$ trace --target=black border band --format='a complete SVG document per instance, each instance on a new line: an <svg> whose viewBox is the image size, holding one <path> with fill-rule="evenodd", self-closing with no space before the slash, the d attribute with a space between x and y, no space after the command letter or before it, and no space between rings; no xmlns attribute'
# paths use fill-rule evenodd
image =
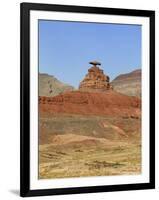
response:
<svg viewBox="0 0 159 200"><path fill-rule="evenodd" d="M21 44L20 48L21 50L20 59L21 70L20 77L21 75L20 84L21 84L20 91L21 95L20 96L21 103L20 107L21 113L20 111L21 123L20 130L21 134L20 145L20 195L23 197L29 196L52 195L65 194L88 193L100 192L113 191L134 190L145 189L151 189L155 188L155 11L143 10L120 9L114 8L89 7L83 6L61 5L42 4L27 3L21 3L20 8L21 15L20 18L21 31L20 29ZM150 17L150 134L150 182L148 183L130 184L99 186L84 187L68 188L52 189L32 190L30 188L30 63L30 23L30 11L33 10L56 11L65 12L88 13L118 15L131 16Z"/></svg>

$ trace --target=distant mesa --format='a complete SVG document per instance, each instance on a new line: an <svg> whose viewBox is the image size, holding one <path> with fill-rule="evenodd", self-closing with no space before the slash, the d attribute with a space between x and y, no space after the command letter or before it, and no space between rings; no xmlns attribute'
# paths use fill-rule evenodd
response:
<svg viewBox="0 0 159 200"><path fill-rule="evenodd" d="M113 85L114 90L123 94L130 96L136 96L141 98L141 69L137 69L137 70L130 72L131 73L122 74L116 77L111 83L112 87Z"/></svg>
<svg viewBox="0 0 159 200"><path fill-rule="evenodd" d="M97 61L92 61L88 63L93 65L92 67L88 69L88 72L85 77L80 83L79 88L80 91L88 91L92 92L94 91L96 92L101 91L99 92L103 91L103 92L108 90L112 90L113 88L110 83L109 80L109 76L105 75L102 69L101 69L96 65L101 65L101 63Z"/></svg>
<svg viewBox="0 0 159 200"><path fill-rule="evenodd" d="M39 73L39 96L44 96L49 97L56 96L61 93L70 91L74 90L74 87L70 85L64 83L58 80L58 79L53 76L43 73Z"/></svg>

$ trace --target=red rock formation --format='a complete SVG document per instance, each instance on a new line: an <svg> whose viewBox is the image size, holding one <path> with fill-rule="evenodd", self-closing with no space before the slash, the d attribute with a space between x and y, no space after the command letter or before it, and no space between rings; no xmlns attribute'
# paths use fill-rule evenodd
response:
<svg viewBox="0 0 159 200"><path fill-rule="evenodd" d="M91 115L102 115L132 117L139 117L141 112L141 102L140 98L127 96L113 91L114 90L107 90L107 92L87 92L75 91L64 93L54 97L39 97L39 110L40 112L51 113L68 113L72 114Z"/></svg>
<svg viewBox="0 0 159 200"><path fill-rule="evenodd" d="M92 62L90 62L90 64L94 64L92 65L94 66L89 69L88 70L88 75L87 73L85 77L82 82L81 80L79 87L79 90L84 91L106 91L112 89L112 87L109 82L109 76L105 75L103 71L103 70L96 66L98 65L102 65L99 62L95 61Z"/></svg>

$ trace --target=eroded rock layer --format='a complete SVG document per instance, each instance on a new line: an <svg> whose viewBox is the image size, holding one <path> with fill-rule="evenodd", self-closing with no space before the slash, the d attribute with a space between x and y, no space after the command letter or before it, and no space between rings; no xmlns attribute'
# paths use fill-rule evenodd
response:
<svg viewBox="0 0 159 200"><path fill-rule="evenodd" d="M39 110L40 112L51 113L68 113L72 114L91 115L97 115L118 116L134 117L136 118L140 117L141 111L141 103L140 98L127 96L113 91L111 90L106 91L108 92L97 92L99 93L93 92L87 92L75 91L64 93L54 97L39 97Z"/></svg>
<svg viewBox="0 0 159 200"><path fill-rule="evenodd" d="M112 87L109 82L109 76L105 75L103 71L103 70L96 66L96 62L89 70L88 68L88 72L83 80L81 81L79 86L79 90L86 91L104 91L112 89Z"/></svg>

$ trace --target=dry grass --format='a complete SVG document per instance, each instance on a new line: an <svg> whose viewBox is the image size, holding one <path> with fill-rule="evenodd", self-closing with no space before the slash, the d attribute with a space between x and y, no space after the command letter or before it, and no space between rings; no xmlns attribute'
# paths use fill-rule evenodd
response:
<svg viewBox="0 0 159 200"><path fill-rule="evenodd" d="M70 177L93 176L123 175L141 174L141 139L140 137L141 119L114 117L85 116L73 115L54 115L50 116L40 116L40 121L39 125L40 133L39 137L40 141L39 150L39 179L59 178Z"/></svg>
<svg viewBox="0 0 159 200"><path fill-rule="evenodd" d="M39 167L39 178L42 179L51 178L70 177L93 176L121 175L126 174L124 175L137 174L141 173L141 149L140 145L136 144L130 145L132 144L125 144L114 147L102 145L101 146L91 145L90 147L76 146L65 148L60 148L59 146L49 145L40 145L40 151L39 156L40 160Z"/></svg>

